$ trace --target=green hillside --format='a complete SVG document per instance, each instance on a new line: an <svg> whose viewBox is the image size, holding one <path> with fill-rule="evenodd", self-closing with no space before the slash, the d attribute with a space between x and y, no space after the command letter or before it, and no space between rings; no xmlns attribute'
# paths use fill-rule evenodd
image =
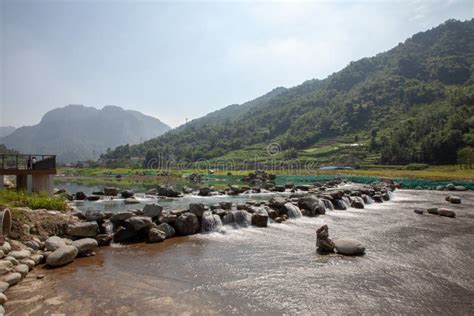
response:
<svg viewBox="0 0 474 316"><path fill-rule="evenodd" d="M474 20L464 22L450 20L435 28L415 35L389 51L351 63L342 70L322 80L309 80L298 86L288 89L279 88L249 104L234 105L191 122L161 136L138 145L120 146L103 156L106 160L124 164L130 157L145 157L147 161L155 158L195 161L199 160L230 161L236 162L255 158L262 161L277 159L289 161L314 161L324 164L339 163L351 165L358 164L404 164L414 162L437 164L456 163L459 150L474 146Z"/></svg>

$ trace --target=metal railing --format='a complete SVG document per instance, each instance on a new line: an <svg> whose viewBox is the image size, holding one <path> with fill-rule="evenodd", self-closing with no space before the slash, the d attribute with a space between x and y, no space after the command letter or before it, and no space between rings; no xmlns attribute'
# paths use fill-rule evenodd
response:
<svg viewBox="0 0 474 316"><path fill-rule="evenodd" d="M56 155L34 154L0 154L0 170L9 170L13 171L18 170L52 170L56 169Z"/></svg>

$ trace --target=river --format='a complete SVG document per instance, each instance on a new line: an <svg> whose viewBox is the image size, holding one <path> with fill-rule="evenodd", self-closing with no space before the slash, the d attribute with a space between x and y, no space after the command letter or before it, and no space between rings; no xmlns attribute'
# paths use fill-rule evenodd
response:
<svg viewBox="0 0 474 316"><path fill-rule="evenodd" d="M22 282L7 291L6 311L11 315L64 313L69 315L128 315L141 314L180 315L244 314L248 315L339 314L474 314L474 194L470 192L455 193L462 197L462 205L450 205L444 199L447 192L429 191L396 190L392 200L384 203L367 205L365 209L351 209L344 211L330 211L316 218L300 218L280 224L270 224L268 228L226 228L224 233L201 234L188 237L173 238L158 244L115 245L99 249L95 257L77 259L71 264L55 270L37 268ZM315 230L323 224L329 225L330 238L349 237L360 239L366 246L366 255L357 257L346 257L335 254L323 255L315 253ZM424 208L433 207L449 207L457 213L456 219L425 214L419 215L413 212L414 207ZM41 279L35 278L40 274L45 276Z"/></svg>

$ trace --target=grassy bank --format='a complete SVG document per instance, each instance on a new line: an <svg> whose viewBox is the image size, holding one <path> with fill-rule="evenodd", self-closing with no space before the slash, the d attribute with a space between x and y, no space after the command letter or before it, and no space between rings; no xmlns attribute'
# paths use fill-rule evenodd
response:
<svg viewBox="0 0 474 316"><path fill-rule="evenodd" d="M15 190L0 190L0 205L4 205L12 208L19 207L28 207L32 209L37 209L58 210L62 211L66 210L67 206L66 200L61 197L50 197L45 195L37 194L27 194L23 192L19 192Z"/></svg>

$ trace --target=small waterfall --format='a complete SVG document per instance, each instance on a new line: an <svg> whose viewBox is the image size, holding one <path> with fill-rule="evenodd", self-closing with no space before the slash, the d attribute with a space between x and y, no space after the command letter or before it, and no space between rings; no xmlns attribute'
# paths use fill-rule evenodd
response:
<svg viewBox="0 0 474 316"><path fill-rule="evenodd" d="M203 215L202 220L202 228L201 230L203 233L216 231L217 230L222 226L222 222L220 216L215 214L213 214L209 211L205 211Z"/></svg>
<svg viewBox="0 0 474 316"><path fill-rule="evenodd" d="M230 225L244 227L249 227L251 224L252 215L246 211L244 210L233 210L229 212L223 217L223 224L226 225Z"/></svg>
<svg viewBox="0 0 474 316"><path fill-rule="evenodd" d="M365 204L370 204L374 203L374 201L369 195L363 194L362 197L363 199Z"/></svg>
<svg viewBox="0 0 474 316"><path fill-rule="evenodd" d="M334 206L332 202L330 200L326 199L320 199L320 201L322 201L326 210L334 210Z"/></svg>
<svg viewBox="0 0 474 316"><path fill-rule="evenodd" d="M114 227L113 223L109 220L108 220L104 222L103 225L104 228L106 233L109 234L113 234Z"/></svg>
<svg viewBox="0 0 474 316"><path fill-rule="evenodd" d="M358 196L353 196L352 199L351 207L356 208L363 209L365 207L365 203L363 198Z"/></svg>
<svg viewBox="0 0 474 316"><path fill-rule="evenodd" d="M344 200L340 199L335 199L334 202L334 208L338 210L346 210L347 208L346 202Z"/></svg>
<svg viewBox="0 0 474 316"><path fill-rule="evenodd" d="M287 211L287 214L289 218L297 218L302 216L302 213L298 206L293 205L295 204L289 203L285 203L284 205Z"/></svg>
<svg viewBox="0 0 474 316"><path fill-rule="evenodd" d="M346 208L346 209L350 207L351 205L351 201L349 197L345 196L342 197L342 202L343 202Z"/></svg>

